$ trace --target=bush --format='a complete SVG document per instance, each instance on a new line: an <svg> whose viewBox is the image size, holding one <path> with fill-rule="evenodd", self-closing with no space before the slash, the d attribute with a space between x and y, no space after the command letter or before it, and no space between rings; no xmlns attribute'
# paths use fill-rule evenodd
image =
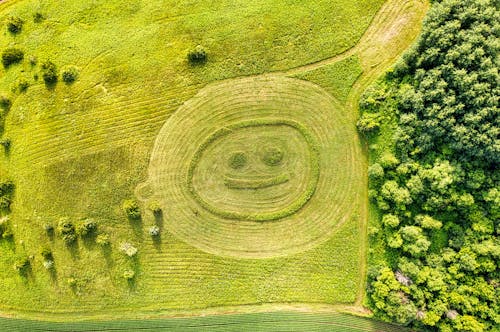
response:
<svg viewBox="0 0 500 332"><path fill-rule="evenodd" d="M149 234L152 236L158 236L160 233L160 228L158 226L154 225L149 228Z"/></svg>
<svg viewBox="0 0 500 332"><path fill-rule="evenodd" d="M70 84L74 82L78 77L78 73L79 75L77 68L73 66L71 66L64 69L63 69L62 73L62 77L63 81L67 84Z"/></svg>
<svg viewBox="0 0 500 332"><path fill-rule="evenodd" d="M122 243L120 247L120 250L127 255L127 256L132 257L136 255L138 251L138 249L131 244L127 242L126 243Z"/></svg>
<svg viewBox="0 0 500 332"><path fill-rule="evenodd" d="M13 64L15 64L21 62L24 58L24 52L21 50L17 48L8 48L3 51L2 56L2 63L5 68L7 68Z"/></svg>
<svg viewBox="0 0 500 332"><path fill-rule="evenodd" d="M43 79L47 85L51 85L56 83L58 79L57 67L54 63L48 60L47 61L43 63L41 67L42 69L42 75Z"/></svg>
<svg viewBox="0 0 500 332"><path fill-rule="evenodd" d="M0 141L0 145L2 145L3 146L5 151L9 151L11 146L11 140L7 138L5 139L1 139Z"/></svg>
<svg viewBox="0 0 500 332"><path fill-rule="evenodd" d="M42 257L46 260L52 260L53 258L52 252L50 248L46 247L43 247L40 249L40 253Z"/></svg>
<svg viewBox="0 0 500 332"><path fill-rule="evenodd" d="M78 230L78 234L83 237L95 234L95 233L97 229L97 223L95 220L91 219L86 219L79 225Z"/></svg>
<svg viewBox="0 0 500 332"><path fill-rule="evenodd" d="M29 269L30 265L30 261L28 256L21 256L16 259L14 265L14 269L18 271L18 272L22 274L26 272Z"/></svg>
<svg viewBox="0 0 500 332"><path fill-rule="evenodd" d="M149 209L154 213L152 214L157 215L161 214L162 210L162 209L158 201L153 201L149 204Z"/></svg>
<svg viewBox="0 0 500 332"><path fill-rule="evenodd" d="M7 96L3 95L1 95L0 98L0 108L4 110L4 111L8 111L10 109L11 105L11 101Z"/></svg>
<svg viewBox="0 0 500 332"><path fill-rule="evenodd" d="M207 60L207 54L204 48L200 45L199 45L194 49L190 51L189 50L187 57L190 64L194 64L195 65L200 64L204 64Z"/></svg>
<svg viewBox="0 0 500 332"><path fill-rule="evenodd" d="M122 205L122 207L127 217L130 219L136 220L141 218L141 214L140 209L138 204L135 200L129 199L130 200L125 200Z"/></svg>
<svg viewBox="0 0 500 332"><path fill-rule="evenodd" d="M105 233L101 233L97 235L96 239L96 243L101 246L103 247L109 245L110 243L109 235Z"/></svg>
<svg viewBox="0 0 500 332"><path fill-rule="evenodd" d="M63 218L59 221L58 226L58 231L61 236L63 240L67 245L71 244L75 241L76 241L77 237L74 225L73 224L70 220L66 218Z"/></svg>
<svg viewBox="0 0 500 332"><path fill-rule="evenodd" d="M37 12L33 14L33 19L34 23L39 23L43 21L45 17L44 16L42 13L38 12Z"/></svg>
<svg viewBox="0 0 500 332"><path fill-rule="evenodd" d="M47 233L52 234L54 230L54 226L52 224L48 223L45 223L43 227L46 232Z"/></svg>
<svg viewBox="0 0 500 332"><path fill-rule="evenodd" d="M17 90L20 92L25 92L28 88L30 84L29 83L26 79L22 78L18 80L17 86Z"/></svg>
<svg viewBox="0 0 500 332"><path fill-rule="evenodd" d="M370 136L369 135L377 132L380 128L380 118L379 114L375 113L364 113L358 121L357 123L357 127L360 133L361 133L366 136Z"/></svg>
<svg viewBox="0 0 500 332"><path fill-rule="evenodd" d="M127 280L132 280L135 276L135 272L132 270L128 269L123 272L123 278Z"/></svg>
<svg viewBox="0 0 500 332"><path fill-rule="evenodd" d="M7 24L7 28L9 32L15 34L19 33L22 29L24 22L21 18L12 16L8 18Z"/></svg>

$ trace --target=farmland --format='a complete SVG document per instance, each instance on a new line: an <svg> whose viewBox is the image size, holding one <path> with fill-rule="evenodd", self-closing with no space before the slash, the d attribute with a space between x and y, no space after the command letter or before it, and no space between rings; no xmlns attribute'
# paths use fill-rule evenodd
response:
<svg viewBox="0 0 500 332"><path fill-rule="evenodd" d="M363 299L366 268L367 158L356 129L358 99L364 89L386 70L416 37L428 4L418 1L316 1L307 5L297 0L278 5L268 1L239 1L226 5L201 0L195 3L167 1L109 1L92 5L76 1L11 1L0 4L0 21L7 22L12 15L25 21L19 32L6 31L0 49L16 48L24 51L24 59L5 67L0 74L0 92L11 104L3 113L3 135L11 144L0 159L1 179L11 179L16 188L10 207L1 212L13 236L0 240L0 311L21 317L49 319L139 317L158 310L171 314L193 310L266 303L317 303L361 306ZM190 63L185 54L201 44L208 57L204 63ZM48 75L52 69L64 73L53 83Z"/></svg>

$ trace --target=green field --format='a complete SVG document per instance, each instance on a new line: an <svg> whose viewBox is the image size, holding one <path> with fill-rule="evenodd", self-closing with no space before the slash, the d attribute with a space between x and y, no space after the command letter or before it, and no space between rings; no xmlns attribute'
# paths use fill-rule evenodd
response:
<svg viewBox="0 0 500 332"><path fill-rule="evenodd" d="M234 1L229 4L210 1L108 1L104 2L11 0L0 4L0 23L15 15L25 20L21 32L13 34L4 29L0 50L15 46L25 52L24 61L0 70L0 92L13 102L6 116L3 137L11 139L11 148L0 159L0 180L11 179L16 187L8 222L14 237L0 240L0 311L20 317L62 320L84 319L136 318L158 312L168 315L202 309L258 304L307 303L360 306L364 296L367 209L366 156L356 130L357 102L362 91L392 64L417 36L428 3L415 0L363 1ZM110 245L100 247L93 236L82 236L68 247L57 230L51 235L43 228L56 225L64 217L77 226L89 217L97 222L97 233L109 235ZM50 59L61 72L73 65L78 71L78 79L71 84L44 85L42 64ZM199 44L207 50L208 60L204 65L189 65L185 54ZM121 204L128 199L138 199L142 213L141 219L127 219ZM54 269L46 270L39 248L48 247L53 253ZM119 247L129 242L139 250L133 258L123 254ZM28 257L29 267L20 274L13 268L18 258ZM156 224L161 235L152 237L148 230ZM123 277L124 272L135 275L128 281ZM162 213L150 211L155 203Z"/></svg>
<svg viewBox="0 0 500 332"><path fill-rule="evenodd" d="M379 331L390 332L402 332L410 330L394 325L378 322L365 318L344 314L270 313L261 313L257 314L223 315L214 316L187 318L158 319L135 321L86 322L72 323L53 323L24 320L6 319L0 318L0 325L13 332L20 331L71 331L75 332L112 330L113 331L198 331L202 330L219 331L316 331L343 332L347 329L351 332L375 332Z"/></svg>

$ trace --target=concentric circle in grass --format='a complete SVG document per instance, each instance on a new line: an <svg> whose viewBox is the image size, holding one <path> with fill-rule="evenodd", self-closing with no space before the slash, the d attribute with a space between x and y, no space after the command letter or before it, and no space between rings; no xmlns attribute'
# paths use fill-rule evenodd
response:
<svg viewBox="0 0 500 332"><path fill-rule="evenodd" d="M331 96L315 85L308 82L277 76L263 76L217 83L204 88L169 118L157 137L151 157L148 181L140 187L140 192L152 192L147 199L159 201L165 217L165 227L180 239L204 251L226 256L256 258L279 256L302 251L313 247L329 238L338 225L349 218L352 202L357 200L356 185L359 181L360 165L355 137L356 131L349 117Z"/></svg>

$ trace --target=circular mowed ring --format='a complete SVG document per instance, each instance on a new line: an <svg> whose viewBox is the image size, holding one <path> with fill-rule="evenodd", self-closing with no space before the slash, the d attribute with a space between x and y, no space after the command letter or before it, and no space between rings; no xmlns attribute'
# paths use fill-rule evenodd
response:
<svg viewBox="0 0 500 332"><path fill-rule="evenodd" d="M159 201L164 215L166 228L180 239L201 250L220 255L237 257L260 258L285 255L306 250L328 239L337 226L349 217L356 193L357 174L355 128L332 97L316 85L300 80L275 76L263 76L216 83L205 88L179 108L166 122L157 137L151 156L148 181L137 188L142 199Z"/></svg>

